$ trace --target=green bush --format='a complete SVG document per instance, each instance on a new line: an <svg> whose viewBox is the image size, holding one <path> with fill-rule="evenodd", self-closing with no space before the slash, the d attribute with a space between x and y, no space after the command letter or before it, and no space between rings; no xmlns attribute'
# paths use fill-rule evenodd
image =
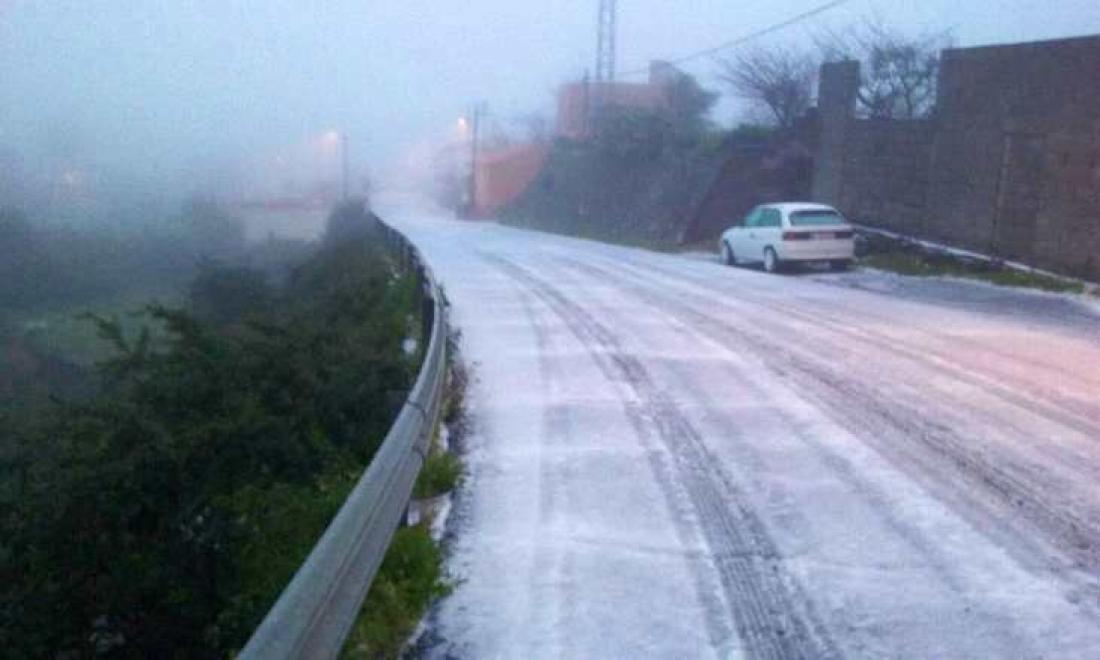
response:
<svg viewBox="0 0 1100 660"><path fill-rule="evenodd" d="M0 643L10 656L222 657L241 647L316 540L384 436L417 368L401 349L417 310L414 281L396 273L393 261L367 237L332 243L297 268L283 285L269 287L267 297L251 298L240 291L256 291L260 280L245 271L224 271L192 290L197 300L217 301L203 313L150 305L144 323L157 329L128 335L114 319L95 319L104 337L114 345L114 356L99 366L103 388L87 402L55 405L30 419L2 418L4 442L0 454Z"/></svg>
<svg viewBox="0 0 1100 660"><path fill-rule="evenodd" d="M451 491L458 485L462 472L462 465L457 456L447 451L436 451L429 454L416 483L413 496L418 499L424 499L438 496Z"/></svg>
<svg viewBox="0 0 1100 660"><path fill-rule="evenodd" d="M259 314L270 308L274 293L266 277L262 272L241 266L228 266L205 260L189 288L190 311L199 319L218 325L230 324L250 315Z"/></svg>

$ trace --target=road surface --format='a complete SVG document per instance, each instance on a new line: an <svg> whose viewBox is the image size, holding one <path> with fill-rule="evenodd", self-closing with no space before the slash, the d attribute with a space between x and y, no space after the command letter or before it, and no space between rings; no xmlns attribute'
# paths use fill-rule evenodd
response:
<svg viewBox="0 0 1100 660"><path fill-rule="evenodd" d="M435 609L417 650L426 657L1100 658L1100 316L1084 302L981 285L863 273L776 276L685 258L482 224L462 224L404 208L385 212L420 246L444 283L474 381L468 401L474 429L467 442L468 479L456 506L450 570L460 582Z"/></svg>

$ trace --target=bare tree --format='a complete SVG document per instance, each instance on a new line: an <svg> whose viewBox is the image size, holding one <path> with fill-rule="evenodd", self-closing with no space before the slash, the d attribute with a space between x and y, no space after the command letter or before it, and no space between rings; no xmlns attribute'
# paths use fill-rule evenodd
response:
<svg viewBox="0 0 1100 660"><path fill-rule="evenodd" d="M764 107L772 114L779 127L789 129L810 106L815 75L814 61L809 55L792 50L759 49L747 51L720 63L721 69L719 76L732 90L734 94Z"/></svg>
<svg viewBox="0 0 1100 660"><path fill-rule="evenodd" d="M858 109L862 115L879 118L910 119L930 116L935 106L941 49L949 46L951 41L947 33L928 34L912 36L901 33L886 26L879 20L866 20L861 24L842 32L825 32L816 39L825 61L856 60L861 63L861 84L857 95Z"/></svg>

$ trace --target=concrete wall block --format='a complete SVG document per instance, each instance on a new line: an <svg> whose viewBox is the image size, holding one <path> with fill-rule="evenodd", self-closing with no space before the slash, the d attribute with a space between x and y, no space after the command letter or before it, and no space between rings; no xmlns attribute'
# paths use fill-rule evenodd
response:
<svg viewBox="0 0 1100 660"><path fill-rule="evenodd" d="M936 121L854 120L852 114L859 73L857 63L834 63L821 68L822 137L814 175L814 198L837 204L854 219L967 247L1031 261L1048 267L1100 278L1100 85L1095 84L1100 65L1100 36L1044 42L944 51Z"/></svg>

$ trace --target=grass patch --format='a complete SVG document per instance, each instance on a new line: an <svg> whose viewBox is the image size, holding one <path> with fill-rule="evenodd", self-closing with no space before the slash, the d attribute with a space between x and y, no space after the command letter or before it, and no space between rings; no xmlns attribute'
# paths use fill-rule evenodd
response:
<svg viewBox="0 0 1100 660"><path fill-rule="evenodd" d="M460 356L459 343L461 339L460 331L452 330L448 340L448 354L450 358L450 370L443 405L442 420L453 433L461 434L464 427L465 402L469 385L469 374Z"/></svg>
<svg viewBox="0 0 1100 660"><path fill-rule="evenodd" d="M860 259L861 265L915 277L951 276L977 280L1004 286L1020 287L1060 293L1082 293L1085 287L1082 283L1043 274L1016 270L994 263L966 260L947 255L927 253L914 250L895 249L868 255Z"/></svg>
<svg viewBox="0 0 1100 660"><path fill-rule="evenodd" d="M413 631L433 599L447 595L452 588L444 573L442 551L432 538L426 524L399 529L395 535L367 596L361 613L340 656L345 659L376 658L394 658L398 656L405 641Z"/></svg>
<svg viewBox="0 0 1100 660"><path fill-rule="evenodd" d="M430 453L419 475L414 488L413 497L417 499L425 499L435 497L454 490L458 485L462 472L462 465L460 459L449 451L437 450Z"/></svg>
<svg viewBox="0 0 1100 660"><path fill-rule="evenodd" d="M413 498L424 499L435 497L454 490L459 485L463 470L462 462L455 453L439 446L437 433L433 438L432 447L415 484ZM450 368L442 408L441 418L453 437L461 437L465 432L465 402L469 380L468 374L459 356L459 336L456 331L448 339L450 362Z"/></svg>

